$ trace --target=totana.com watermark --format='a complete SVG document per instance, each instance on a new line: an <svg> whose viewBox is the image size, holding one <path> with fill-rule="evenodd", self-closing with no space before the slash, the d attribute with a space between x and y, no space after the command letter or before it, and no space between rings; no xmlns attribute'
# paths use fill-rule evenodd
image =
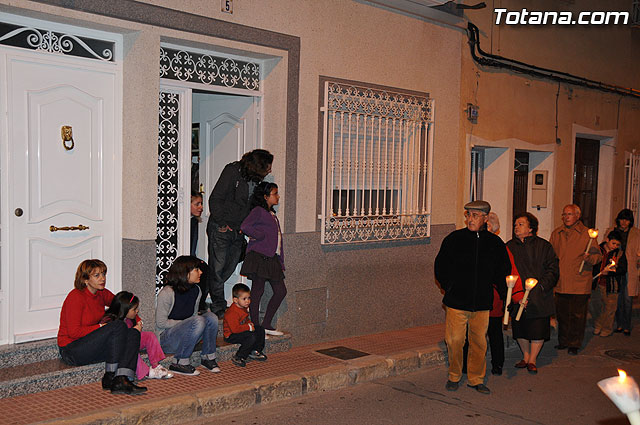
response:
<svg viewBox="0 0 640 425"><path fill-rule="evenodd" d="M510 11L504 8L497 8L493 10L496 15L495 25L499 25L503 22L507 25L544 25L548 24L557 25L597 25L620 24L628 24L630 13L619 11L583 11L575 14L570 11L528 11L526 8L519 11Z"/></svg>

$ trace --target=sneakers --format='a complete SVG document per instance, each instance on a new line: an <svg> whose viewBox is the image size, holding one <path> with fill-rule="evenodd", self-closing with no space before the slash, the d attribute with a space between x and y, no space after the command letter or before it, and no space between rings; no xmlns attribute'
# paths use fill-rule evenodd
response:
<svg viewBox="0 0 640 425"><path fill-rule="evenodd" d="M114 378L110 389L112 394L121 394L134 395L141 394L147 391L147 387L138 386L134 384L125 376L120 375Z"/></svg>
<svg viewBox="0 0 640 425"><path fill-rule="evenodd" d="M486 395L490 394L490 389L486 386L483 384L473 385L467 384L467 386L474 389L478 392Z"/></svg>
<svg viewBox="0 0 640 425"><path fill-rule="evenodd" d="M231 360L234 365L241 367L245 367L246 365L246 360L238 357L237 356L233 356Z"/></svg>
<svg viewBox="0 0 640 425"><path fill-rule="evenodd" d="M204 359L201 360L201 365L210 371L215 373L219 373L222 371L221 370L215 359L211 359L211 360L202 358Z"/></svg>
<svg viewBox="0 0 640 425"><path fill-rule="evenodd" d="M455 382L448 380L445 387L447 391L455 391L458 389L459 383L460 382Z"/></svg>
<svg viewBox="0 0 640 425"><path fill-rule="evenodd" d="M265 361L267 360L267 356L263 353L259 351L255 350L253 350L249 356L250 359L260 361Z"/></svg>
<svg viewBox="0 0 640 425"><path fill-rule="evenodd" d="M284 335L284 333L280 331L276 330L273 330L265 328L265 334L267 335L276 336L280 336Z"/></svg>
<svg viewBox="0 0 640 425"><path fill-rule="evenodd" d="M161 365L159 364L157 367L149 369L148 378L153 379L168 379L173 377L174 375Z"/></svg>
<svg viewBox="0 0 640 425"><path fill-rule="evenodd" d="M192 365L188 364L185 365L181 364L174 363L170 365L169 369L174 372L182 375L186 375L195 376L199 375L199 371L196 370Z"/></svg>

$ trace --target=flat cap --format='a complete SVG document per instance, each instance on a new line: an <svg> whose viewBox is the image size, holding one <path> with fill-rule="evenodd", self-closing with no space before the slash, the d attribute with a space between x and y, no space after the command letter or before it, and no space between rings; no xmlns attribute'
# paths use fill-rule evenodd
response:
<svg viewBox="0 0 640 425"><path fill-rule="evenodd" d="M491 208L490 204L488 202L480 200L478 200L471 202L467 203L464 207L465 210L477 210L487 214L490 212Z"/></svg>

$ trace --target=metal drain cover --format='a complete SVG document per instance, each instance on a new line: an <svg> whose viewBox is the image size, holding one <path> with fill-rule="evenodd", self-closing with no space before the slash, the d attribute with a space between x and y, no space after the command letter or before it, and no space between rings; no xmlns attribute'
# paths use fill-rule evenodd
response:
<svg viewBox="0 0 640 425"><path fill-rule="evenodd" d="M337 346L325 349L317 350L317 352L322 354L343 360L348 360L370 355L367 353L352 349L342 346Z"/></svg>
<svg viewBox="0 0 640 425"><path fill-rule="evenodd" d="M618 360L636 362L640 361L640 352L636 351L629 350L623 349L614 349L612 350L608 350L604 352L605 355Z"/></svg>

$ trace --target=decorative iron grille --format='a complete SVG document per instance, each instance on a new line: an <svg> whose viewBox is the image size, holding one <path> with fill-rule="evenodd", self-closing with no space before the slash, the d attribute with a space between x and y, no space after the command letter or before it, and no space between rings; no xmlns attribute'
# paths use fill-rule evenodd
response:
<svg viewBox="0 0 640 425"><path fill-rule="evenodd" d="M69 55L110 62L114 61L115 42L84 37L52 31L51 30L28 27L23 27L7 23L0 23L0 44L27 49L59 54Z"/></svg>
<svg viewBox="0 0 640 425"><path fill-rule="evenodd" d="M625 208L628 208L632 210L636 219L636 226L638 226L638 217L640 217L640 204L639 200L640 196L640 154L635 151L631 152L625 152Z"/></svg>
<svg viewBox="0 0 640 425"><path fill-rule="evenodd" d="M324 150L323 175L322 244L341 244L403 239L424 238L430 236L432 133L433 100L426 96L418 96L332 82L325 82L325 94L323 144Z"/></svg>
<svg viewBox="0 0 640 425"><path fill-rule="evenodd" d="M156 261L156 294L162 286L165 275L177 255L178 193L178 162L180 102L179 95L175 93L161 91L159 95L159 128L158 151L158 183L157 216Z"/></svg>
<svg viewBox="0 0 640 425"><path fill-rule="evenodd" d="M160 77L175 80L200 83L212 86L219 86L233 88L241 88L256 91L260 91L260 64L205 54L173 49L166 47L161 47L160 64Z"/></svg>

